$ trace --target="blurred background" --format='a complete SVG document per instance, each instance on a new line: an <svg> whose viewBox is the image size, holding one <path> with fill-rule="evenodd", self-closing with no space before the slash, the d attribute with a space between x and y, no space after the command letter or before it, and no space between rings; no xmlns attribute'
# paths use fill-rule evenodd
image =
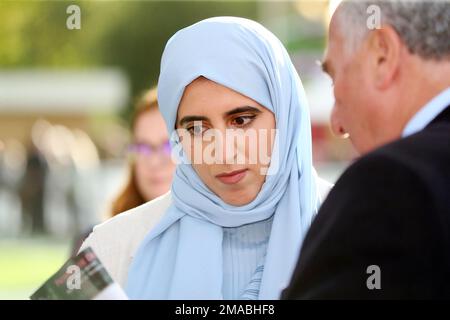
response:
<svg viewBox="0 0 450 320"><path fill-rule="evenodd" d="M126 181L128 173L127 147L132 139L129 129L134 107L139 96L156 84L161 56L165 43L174 32L204 18L221 15L242 16L261 22L281 39L287 48L303 81L310 105L312 121L314 161L319 174L333 183L355 154L349 142L332 136L328 122L333 100L331 82L317 63L323 55L328 17L336 2L324 0L293 1L4 1L0 2L0 299L25 299L64 263L70 254L74 238L103 220L112 200Z"/></svg>

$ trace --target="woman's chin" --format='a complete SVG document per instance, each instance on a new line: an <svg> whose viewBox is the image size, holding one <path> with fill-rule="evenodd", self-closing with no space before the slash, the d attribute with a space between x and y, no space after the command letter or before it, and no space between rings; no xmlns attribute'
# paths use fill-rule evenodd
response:
<svg viewBox="0 0 450 320"><path fill-rule="evenodd" d="M170 186L168 186L165 184L163 185L153 185L151 189L146 192L145 197L147 201L153 200L154 199L166 193L170 190Z"/></svg>
<svg viewBox="0 0 450 320"><path fill-rule="evenodd" d="M256 197L258 193L250 194L250 192L242 191L230 191L232 192L227 192L227 193L220 196L223 201L228 204L234 206L243 206L248 204L252 202Z"/></svg>

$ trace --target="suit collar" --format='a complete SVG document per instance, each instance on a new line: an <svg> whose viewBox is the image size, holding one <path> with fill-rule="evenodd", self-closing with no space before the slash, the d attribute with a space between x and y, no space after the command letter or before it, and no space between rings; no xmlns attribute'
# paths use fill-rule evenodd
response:
<svg viewBox="0 0 450 320"><path fill-rule="evenodd" d="M450 122L450 105L445 109L426 126L426 128L437 123L444 122Z"/></svg>

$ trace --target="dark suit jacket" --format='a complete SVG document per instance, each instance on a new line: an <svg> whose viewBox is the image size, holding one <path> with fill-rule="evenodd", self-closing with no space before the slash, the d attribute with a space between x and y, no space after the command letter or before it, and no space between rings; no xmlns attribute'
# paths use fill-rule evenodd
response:
<svg viewBox="0 0 450 320"><path fill-rule="evenodd" d="M422 131L382 147L361 158L348 168L338 181L323 204L305 239L300 257L290 285L283 293L282 299L399 299L443 298L450 299L450 105ZM367 282L373 285L378 274L381 289L368 289ZM372 265L379 267L379 273L367 268Z"/></svg>

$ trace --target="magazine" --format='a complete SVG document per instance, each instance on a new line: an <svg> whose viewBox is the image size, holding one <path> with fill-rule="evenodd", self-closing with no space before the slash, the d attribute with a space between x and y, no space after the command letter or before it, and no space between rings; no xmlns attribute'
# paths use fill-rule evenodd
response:
<svg viewBox="0 0 450 320"><path fill-rule="evenodd" d="M52 276L38 289L29 298L33 300L126 300L128 299L122 288L110 276L92 249L88 247L75 256L71 258Z"/></svg>

